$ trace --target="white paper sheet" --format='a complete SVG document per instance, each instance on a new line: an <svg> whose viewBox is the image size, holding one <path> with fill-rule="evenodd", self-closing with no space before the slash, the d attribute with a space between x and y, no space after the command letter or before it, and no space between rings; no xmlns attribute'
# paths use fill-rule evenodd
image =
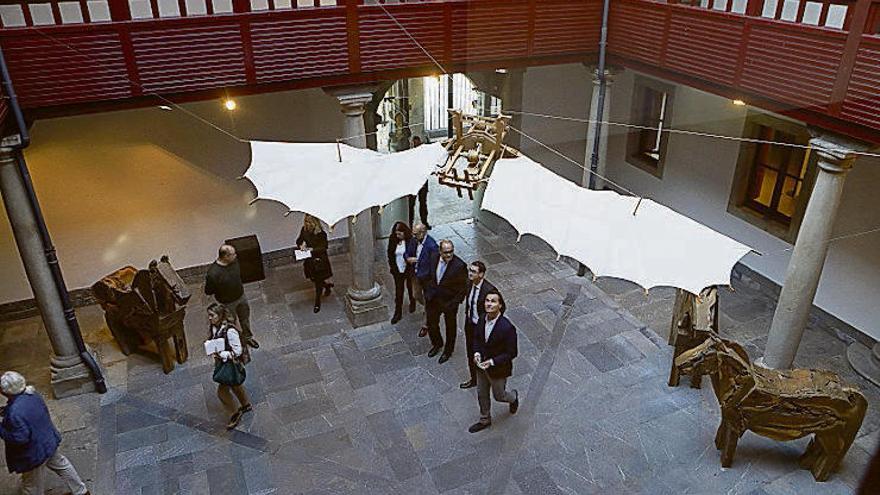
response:
<svg viewBox="0 0 880 495"><path fill-rule="evenodd" d="M515 159L503 159L496 163L481 207L505 218L522 234L530 233L544 239L561 255L569 256L583 263L597 276L609 276L630 280L644 287L669 286L681 288L695 294L710 285L729 285L731 269L751 248L649 199L643 199L635 215L633 215L638 199L611 191L590 191L562 178L523 155Z"/></svg>
<svg viewBox="0 0 880 495"><path fill-rule="evenodd" d="M295 249L294 251L295 257L295 261L301 261L311 257L311 251L309 250L303 250Z"/></svg>
<svg viewBox="0 0 880 495"><path fill-rule="evenodd" d="M220 338L218 339L210 339L205 341L204 344L205 351L208 356L212 355L221 351L225 350L225 343L224 339Z"/></svg>

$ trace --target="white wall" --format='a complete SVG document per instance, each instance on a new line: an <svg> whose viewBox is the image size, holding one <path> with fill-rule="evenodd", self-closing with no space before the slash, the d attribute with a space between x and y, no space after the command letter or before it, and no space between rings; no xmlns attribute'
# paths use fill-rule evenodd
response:
<svg viewBox="0 0 880 495"><path fill-rule="evenodd" d="M751 254L742 259L744 264L782 285L790 255L790 245L727 212L739 150L739 142L675 134L670 135L664 171L660 179L625 162L625 133L618 127L609 134L608 174L612 179L639 194L647 196L744 243L765 254L761 257ZM815 302L816 305L874 338L880 339L880 252L880 232L831 242ZM880 204L876 192L880 185L880 158L860 158L848 175L833 235L838 236L880 228ZM729 100L680 85L676 89L671 127L735 136L741 135L746 112L745 108L732 105ZM634 75L631 70L616 77L612 92L612 119L619 122L628 122Z"/></svg>
<svg viewBox="0 0 880 495"><path fill-rule="evenodd" d="M247 206L256 193L249 181L236 179L249 167L250 148L198 119L204 119L244 139L302 141L332 141L340 135L343 117L336 99L316 89L236 98L239 107L233 112L226 112L217 101L186 104L184 110L164 111L152 108L38 121L32 129L33 143L25 154L69 288L87 287L106 274L127 264L143 267L152 259L167 253L176 269L211 262L223 239L256 233L265 252L291 246L301 226L301 214L282 215L286 209L277 203L263 201ZM32 297L4 209L0 226L0 303ZM344 223L330 237L348 235Z"/></svg>

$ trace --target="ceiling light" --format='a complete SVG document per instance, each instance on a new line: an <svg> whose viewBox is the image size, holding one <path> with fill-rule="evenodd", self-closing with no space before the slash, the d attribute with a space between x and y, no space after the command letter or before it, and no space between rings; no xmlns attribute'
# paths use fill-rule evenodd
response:
<svg viewBox="0 0 880 495"><path fill-rule="evenodd" d="M735 99L734 101L733 99L733 104L737 106L745 106L746 104L746 102L740 99Z"/></svg>
<svg viewBox="0 0 880 495"><path fill-rule="evenodd" d="M237 107L237 103L232 99L226 99L224 102L224 106L226 110L232 111L236 109Z"/></svg>
<svg viewBox="0 0 880 495"><path fill-rule="evenodd" d="M495 71L496 73L503 74L507 73L507 69L505 68L499 68L495 69Z"/></svg>
<svg viewBox="0 0 880 495"><path fill-rule="evenodd" d="M162 105L158 106L159 109L165 111L171 111L172 109L170 106L166 105Z"/></svg>

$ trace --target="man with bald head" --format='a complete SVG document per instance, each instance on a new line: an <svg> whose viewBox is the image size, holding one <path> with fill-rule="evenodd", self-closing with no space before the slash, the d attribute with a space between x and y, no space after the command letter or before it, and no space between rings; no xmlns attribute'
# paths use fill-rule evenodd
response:
<svg viewBox="0 0 880 495"><path fill-rule="evenodd" d="M466 264L454 254L454 244L448 240L442 240L439 244L439 253L432 256L429 266L430 270L430 276L426 278L426 284L424 290L426 306L428 329L432 345L427 357L433 357L443 348L443 353L438 361L442 364L447 361L453 352L456 338L456 319L459 306L466 296L468 276ZM445 344L439 330L439 321L442 314L444 318L446 339Z"/></svg>
<svg viewBox="0 0 880 495"><path fill-rule="evenodd" d="M426 225L420 223L413 226L412 230L413 236L417 240L415 256L409 258L405 261L413 266L415 276L414 291L417 299L420 303L425 304L424 292L424 288L431 273L430 265L432 257L440 250L435 240L428 234ZM428 328L426 322L419 332L420 337L427 335Z"/></svg>
<svg viewBox="0 0 880 495"><path fill-rule="evenodd" d="M229 311L237 317L242 339L248 346L256 349L260 346L253 337L250 326L250 308L246 297L241 277L240 266L237 260L237 254L233 246L225 244L219 248L218 257L214 263L209 267L206 277L205 294L214 296L217 302L226 306Z"/></svg>

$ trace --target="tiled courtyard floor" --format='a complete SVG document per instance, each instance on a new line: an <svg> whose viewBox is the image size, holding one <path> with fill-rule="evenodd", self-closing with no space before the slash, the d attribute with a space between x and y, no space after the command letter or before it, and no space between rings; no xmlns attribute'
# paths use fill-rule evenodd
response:
<svg viewBox="0 0 880 495"><path fill-rule="evenodd" d="M718 407L710 388L667 387L671 350L665 342L674 291L660 288L647 297L631 283L577 277L542 241L526 236L517 244L513 230L493 231L466 221L435 227L432 236L451 239L463 260L483 259L489 267L488 278L503 291L509 307L507 315L519 329L519 355L510 384L519 390L522 406L515 417L495 406L493 427L473 435L466 428L479 417L474 389L460 390L457 384L467 377L461 334L452 360L442 365L426 357L429 342L416 336L424 315L421 308L393 326L386 322L354 330L348 324L341 299L350 270L344 255L333 259L336 287L319 314L312 314L312 290L298 266L271 269L265 281L248 286L254 332L263 347L253 352L246 385L256 408L231 434L223 428L227 415L216 398L209 359L201 351L206 300L197 285L186 318L191 359L167 376L149 355L123 356L108 335L99 307L82 308L78 313L88 341L98 352L112 389L108 392L49 402L64 437L62 448L85 476L94 494L430 494L489 493L528 494L596 493L695 494L849 494L856 485L880 436L879 391L853 375L845 361L843 343L815 327L807 332L798 361L801 365L831 367L862 388L869 399L869 415L840 472L821 484L796 465L807 441L779 443L748 433L741 439L733 468L721 469L712 441L719 420ZM722 292L722 332L747 343L753 359L763 344L774 302L760 292L738 281L735 292ZM0 325L0 367L23 370L42 390L46 391L48 342L37 318ZM0 493L16 493L18 480L0 473ZM383 262L375 266L387 291L391 281Z"/></svg>

